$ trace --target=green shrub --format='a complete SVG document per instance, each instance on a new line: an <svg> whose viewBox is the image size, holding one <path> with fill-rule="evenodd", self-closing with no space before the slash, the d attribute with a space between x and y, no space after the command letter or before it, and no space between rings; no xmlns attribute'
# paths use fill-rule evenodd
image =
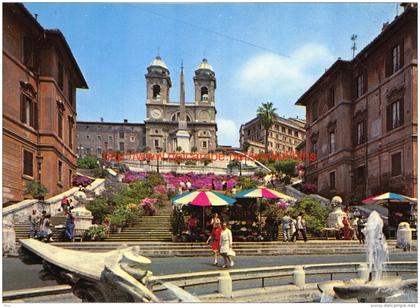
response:
<svg viewBox="0 0 420 308"><path fill-rule="evenodd" d="M78 158L77 161L77 167L83 169L93 169L97 167L98 167L97 160L98 159L94 156L84 156L86 157Z"/></svg>
<svg viewBox="0 0 420 308"><path fill-rule="evenodd" d="M93 173L96 178L105 178L108 174L108 172L100 166L95 166L97 167L93 169Z"/></svg>
<svg viewBox="0 0 420 308"><path fill-rule="evenodd" d="M231 169L236 168L240 168L241 166L241 162L238 160L232 160L227 164L227 168Z"/></svg>
<svg viewBox="0 0 420 308"><path fill-rule="evenodd" d="M98 239L102 239L106 237L106 230L105 226L101 225L93 225L95 226L91 226L87 232L87 235L89 239L93 240Z"/></svg>
<svg viewBox="0 0 420 308"><path fill-rule="evenodd" d="M326 222L328 215L328 209L321 204L318 200L310 197L305 197L299 201L293 206L289 208L289 212L293 217L297 217L300 212L304 213L304 218L306 222L307 231L314 234L321 234L321 230L326 226Z"/></svg>
<svg viewBox="0 0 420 308"><path fill-rule="evenodd" d="M258 182L254 180L249 177L240 177L238 180L237 185L239 185L242 189L243 190L248 189L255 188L258 186Z"/></svg>
<svg viewBox="0 0 420 308"><path fill-rule="evenodd" d="M37 181L28 181L30 182L26 182L26 186L25 189L24 194L30 194L33 198L38 199L43 199L48 192L47 188L39 182Z"/></svg>
<svg viewBox="0 0 420 308"><path fill-rule="evenodd" d="M198 151L196 150L198 150L196 146L193 146L191 149L191 153L194 153Z"/></svg>
<svg viewBox="0 0 420 308"><path fill-rule="evenodd" d="M113 208L104 197L100 196L91 201L86 205L86 209L90 211L91 211L92 214L95 220L99 221L101 223L103 222L104 218L112 212Z"/></svg>
<svg viewBox="0 0 420 308"><path fill-rule="evenodd" d="M157 173L153 172L154 173L150 173L146 178L146 183L153 188L159 185L163 185L165 184L165 180L162 175L161 175Z"/></svg>
<svg viewBox="0 0 420 308"><path fill-rule="evenodd" d="M202 159L202 161L204 165L205 166L209 165L212 161L211 159L205 157L205 158Z"/></svg>
<svg viewBox="0 0 420 308"><path fill-rule="evenodd" d="M265 177L267 174L267 172L262 170L257 170L259 171L255 172L255 176L256 176L260 178Z"/></svg>
<svg viewBox="0 0 420 308"><path fill-rule="evenodd" d="M276 171L279 172L285 173L287 175L291 176L295 176L296 174L296 167L299 162L300 161L292 160L278 160L273 165Z"/></svg>

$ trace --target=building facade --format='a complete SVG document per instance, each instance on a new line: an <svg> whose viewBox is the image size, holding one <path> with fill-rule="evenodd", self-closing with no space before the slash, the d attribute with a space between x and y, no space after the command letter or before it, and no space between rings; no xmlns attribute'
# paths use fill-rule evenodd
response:
<svg viewBox="0 0 420 308"><path fill-rule="evenodd" d="M170 91L172 84L169 70L163 60L158 56L153 61L147 69L146 80L146 118L145 122L146 132L146 144L152 151L161 150L165 152L172 152L177 150L177 135L181 113L181 103L184 97L181 97L179 102L170 101ZM194 102L185 102L185 114L189 136L189 141L190 149L195 148L200 152L215 151L217 146L217 132L215 99L216 81L215 74L207 59L203 59L196 71L193 79L195 92L195 98ZM183 86L183 82L181 82L181 96L184 91ZM181 68L181 79L183 79L183 73Z"/></svg>
<svg viewBox="0 0 420 308"><path fill-rule="evenodd" d="M4 205L32 197L24 194L26 183L33 180L40 181L48 190L48 197L69 189L76 170L75 135L76 111L76 88L87 88L87 84L63 35L59 30L45 30L22 4L4 3L3 8L3 203Z"/></svg>
<svg viewBox="0 0 420 308"><path fill-rule="evenodd" d="M76 152L79 157L88 156L86 155L101 157L103 152L108 152L119 151L127 153L144 150L146 145L145 128L144 124L129 123L125 118L122 123L114 122L104 122L103 120L96 122L77 121L76 133Z"/></svg>
<svg viewBox="0 0 420 308"><path fill-rule="evenodd" d="M382 32L351 61L337 60L295 104L306 107L307 126L305 147L307 152L317 152L317 161L306 161L306 181L317 185L319 193L329 198L336 194L342 196L345 202L358 202L365 197L390 191L417 197L417 5L405 5L405 11L389 24L384 24Z"/></svg>
<svg viewBox="0 0 420 308"><path fill-rule="evenodd" d="M287 118L278 117L269 131L268 144L268 150L271 152L290 152L296 150L296 146L304 140L306 135L305 128L306 121L298 118ZM241 125L240 130L240 148L252 153L262 153L265 149L265 130L261 123L260 119L257 117L246 123Z"/></svg>

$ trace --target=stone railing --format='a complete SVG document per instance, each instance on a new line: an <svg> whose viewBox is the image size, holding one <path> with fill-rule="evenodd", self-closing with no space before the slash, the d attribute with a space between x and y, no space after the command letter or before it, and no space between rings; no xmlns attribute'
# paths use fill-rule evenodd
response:
<svg viewBox="0 0 420 308"><path fill-rule="evenodd" d="M8 221L14 224L22 222L27 220L33 209L35 209L40 213L44 210L51 214L53 216L57 214L61 206L61 201L65 195L67 197L72 197L79 190L78 187L74 187L60 194L54 196L44 201L42 201L35 199L28 199L17 203L7 207L3 209L3 221L7 220ZM85 192L94 194L99 196L105 189L105 179L95 179L92 183L85 188ZM73 202L77 202L73 197Z"/></svg>
<svg viewBox="0 0 420 308"><path fill-rule="evenodd" d="M294 286L301 290L305 288L306 277L312 277L319 278L319 282L327 280L342 279L343 275L355 278L367 279L369 275L367 264L358 262L352 262L348 263L314 264L285 266L235 269L214 271L187 273L158 276L152 277L150 281L162 281L169 282L179 287L183 288L214 285L214 289L208 288L206 294L217 292L230 299L234 290L234 283L237 282L256 280L261 282L261 288L265 287L268 280L276 279L279 285L288 284L291 279ZM386 273L391 275L412 274L417 275L417 261L398 261L386 263ZM160 292L165 291L165 287L159 287L153 289L154 292Z"/></svg>
<svg viewBox="0 0 420 308"><path fill-rule="evenodd" d="M45 210L45 211L53 216L56 215L61 207L61 201L64 196L69 197L73 197L75 193L79 192L79 187L74 187L62 193L54 196L44 201L34 199L30 199L19 202L3 209L3 255L16 255L16 236L14 228L14 225L28 220L28 218L31 214L33 209L37 210L38 214ZM105 190L105 179L95 179L92 183L85 188L85 192L92 194L99 195ZM72 206L77 204L76 198L72 198L73 200Z"/></svg>

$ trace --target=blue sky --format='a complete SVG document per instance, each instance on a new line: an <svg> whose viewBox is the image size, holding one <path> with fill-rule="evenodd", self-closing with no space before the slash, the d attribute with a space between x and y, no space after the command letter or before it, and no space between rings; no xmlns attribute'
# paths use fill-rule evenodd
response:
<svg viewBox="0 0 420 308"><path fill-rule="evenodd" d="M106 121L121 121L126 118L131 122L143 122L145 117L145 70L157 53L158 47L162 57L170 69L172 79L171 100L179 101L179 74L181 58L185 65L186 101L193 101L193 74L204 55L215 70L217 81L216 100L219 144L236 146L239 142L239 125L254 117L257 107L263 102L272 101L278 109L279 115L289 117L305 117L304 108L293 105L305 91L338 58L351 59L351 34L358 34L357 43L359 51L379 34L383 23L394 19L397 8L396 3L303 3L299 4L281 3L261 4L251 3L211 4L206 3L178 4L128 3L123 4L105 3L26 3L26 7L33 13L38 14L38 20L46 28L58 28L63 32L89 85L89 90L78 90L78 120L99 120L101 116Z"/></svg>

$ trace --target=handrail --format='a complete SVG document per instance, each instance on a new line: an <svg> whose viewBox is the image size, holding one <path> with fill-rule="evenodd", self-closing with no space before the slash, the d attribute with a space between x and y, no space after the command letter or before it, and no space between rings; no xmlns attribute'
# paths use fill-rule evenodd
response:
<svg viewBox="0 0 420 308"><path fill-rule="evenodd" d="M296 265L287 265L285 266L251 268L228 270L207 271L203 272L187 273L156 276L151 276L150 281L167 281L175 284L182 288L203 285L213 284L218 282L218 277L223 273L228 272L231 276L232 281L241 281L262 279L262 288L265 284L265 279L284 277L292 277ZM319 275L329 275L332 281L335 274L356 274L359 265L365 262L348 262L346 263L318 264L310 264L300 265L305 271L306 275L310 276ZM388 273L396 273L397 277L401 273L417 273L417 261L390 261L385 264ZM160 287L152 291L156 292L163 291L165 288ZM409 268L400 268L408 265Z"/></svg>

